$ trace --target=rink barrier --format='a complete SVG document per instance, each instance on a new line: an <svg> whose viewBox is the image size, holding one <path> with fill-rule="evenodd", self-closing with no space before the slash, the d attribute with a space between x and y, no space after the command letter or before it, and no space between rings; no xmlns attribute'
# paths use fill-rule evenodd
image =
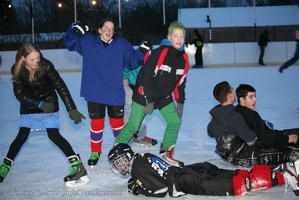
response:
<svg viewBox="0 0 299 200"><path fill-rule="evenodd" d="M257 66L259 54L260 53L259 46L254 42L245 42L241 43L205 43L203 50L203 68L210 67L250 66ZM50 60L58 71L63 72L74 72L82 70L82 56L75 52L71 52L66 49L49 49L41 51L44 57ZM280 66L284 62L294 56L296 45L296 41L288 41L286 42L270 42L265 51L264 62L269 66ZM2 58L2 63L0 67L0 74L10 74L10 70L15 61L16 51L0 51L0 54ZM194 66L194 59L195 49L194 45L188 45L188 48L185 49L187 54L189 55L190 67ZM298 61L295 65L299 65ZM154 48L158 47L156 44Z"/></svg>

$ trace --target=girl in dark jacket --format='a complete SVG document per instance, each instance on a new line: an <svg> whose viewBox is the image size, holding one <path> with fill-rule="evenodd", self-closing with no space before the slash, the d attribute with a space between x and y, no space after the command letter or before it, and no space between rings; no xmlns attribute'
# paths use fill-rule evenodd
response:
<svg viewBox="0 0 299 200"><path fill-rule="evenodd" d="M76 106L66 85L50 61L42 57L42 55L37 45L25 42L18 51L16 57L16 64L12 67L13 83L13 90L17 100L21 103L20 110L19 133L12 143L6 156L0 167L0 182L3 182L12 165L15 158L26 141L31 131L42 131L46 130L51 141L58 146L67 157L68 160L71 164L72 169L69 175L64 178L67 187L72 187L89 182L86 171L79 156L74 151L69 143L59 132L59 121L58 110L59 112L58 98L56 92L58 93L65 105L71 119L77 124L83 119L86 119L81 113L77 111Z"/></svg>

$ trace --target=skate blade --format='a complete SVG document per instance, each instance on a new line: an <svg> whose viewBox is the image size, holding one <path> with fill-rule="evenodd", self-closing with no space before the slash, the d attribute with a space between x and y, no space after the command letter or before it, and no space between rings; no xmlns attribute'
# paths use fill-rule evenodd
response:
<svg viewBox="0 0 299 200"><path fill-rule="evenodd" d="M90 165L91 170L93 171L97 169L97 165Z"/></svg>
<svg viewBox="0 0 299 200"><path fill-rule="evenodd" d="M87 175L86 176L82 176L80 179L72 181L67 181L66 183L66 187L68 188L72 188L87 184L90 180L89 179Z"/></svg>
<svg viewBox="0 0 299 200"><path fill-rule="evenodd" d="M165 159L161 156L159 156L167 165L172 166L179 167L183 167L184 165L184 163L180 161L178 162L174 162L170 160L166 159Z"/></svg>
<svg viewBox="0 0 299 200"><path fill-rule="evenodd" d="M134 142L133 141L131 145L133 148L142 149L155 149L159 146L157 145L150 145Z"/></svg>

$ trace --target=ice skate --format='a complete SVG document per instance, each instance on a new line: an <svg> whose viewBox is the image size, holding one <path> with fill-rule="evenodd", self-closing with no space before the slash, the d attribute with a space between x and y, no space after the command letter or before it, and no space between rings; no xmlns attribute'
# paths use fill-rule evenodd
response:
<svg viewBox="0 0 299 200"><path fill-rule="evenodd" d="M175 159L172 157L174 152L174 148L169 149L171 150L166 150L162 148L161 149L159 155L159 157L169 165L179 167L183 167L184 165L184 163Z"/></svg>
<svg viewBox="0 0 299 200"><path fill-rule="evenodd" d="M66 182L66 187L70 188L75 187L86 184L89 182L89 179L87 175L87 172L81 161L79 157L79 155L75 155L68 157L68 159L71 164L71 170L69 174L64 178L65 184Z"/></svg>
<svg viewBox="0 0 299 200"><path fill-rule="evenodd" d="M0 182L3 182L4 179L8 173L9 171L10 173L11 164L12 166L13 162L11 159L5 157L4 160L5 161L1 164L0 169Z"/></svg>
<svg viewBox="0 0 299 200"><path fill-rule="evenodd" d="M90 157L88 161L88 165L90 166L92 170L95 170L97 166L97 164L100 159L99 153L97 152L92 152Z"/></svg>
<svg viewBox="0 0 299 200"><path fill-rule="evenodd" d="M146 136L142 139L139 137L134 135L133 137L131 146L135 148L146 149L156 149L157 147L157 140L154 139Z"/></svg>
<svg viewBox="0 0 299 200"><path fill-rule="evenodd" d="M295 162L290 162L283 164L282 165L282 173L284 177L286 185L286 189L288 185L294 192L296 196L299 196L299 177L298 179L299 160Z"/></svg>

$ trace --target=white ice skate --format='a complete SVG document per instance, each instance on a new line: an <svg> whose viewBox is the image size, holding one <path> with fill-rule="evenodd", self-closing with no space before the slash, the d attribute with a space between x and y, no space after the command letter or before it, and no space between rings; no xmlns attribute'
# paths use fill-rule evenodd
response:
<svg viewBox="0 0 299 200"><path fill-rule="evenodd" d="M87 184L90 180L89 179L87 175L80 177L80 179L76 180L66 181L65 183L67 188L72 188Z"/></svg>
<svg viewBox="0 0 299 200"><path fill-rule="evenodd" d="M133 137L131 145L133 148L142 149L156 149L158 147L157 142L157 140L150 138L146 136L142 139L141 139L138 137Z"/></svg>

